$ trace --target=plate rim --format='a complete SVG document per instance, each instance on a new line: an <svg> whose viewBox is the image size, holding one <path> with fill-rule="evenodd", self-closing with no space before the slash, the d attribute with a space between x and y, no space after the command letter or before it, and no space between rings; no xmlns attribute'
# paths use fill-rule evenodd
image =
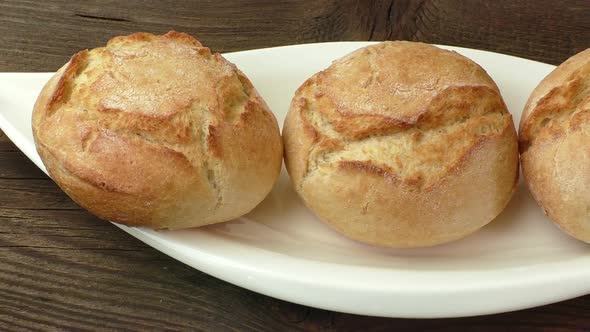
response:
<svg viewBox="0 0 590 332"><path fill-rule="evenodd" d="M530 301L526 304L518 302L499 308L475 306L470 310L459 312L450 311L438 314L433 311L415 312L400 310L395 311L372 308L361 308L351 311L350 307L334 304L327 306L295 296L286 296L282 293L273 292L261 285L260 281L242 282L230 278L222 271L224 267L233 269L239 273L252 273L259 277L278 282L298 284L329 289L335 293L352 290L342 288L346 285L326 281L322 282L307 280L289 273L277 273L276 269L255 269L251 264L245 265L230 259L208 254L203 251L180 244L172 245L156 235L153 231L140 228L134 228L112 223L141 241L170 256L192 267L225 281L256 292L293 302L329 310L359 314L387 317L425 318L446 317L461 317L502 312L532 307L573 297L571 289L566 289L556 296ZM510 291L515 288L526 288L532 293L540 287L550 285L557 280L561 283L584 284L574 296L590 293L590 283L583 283L590 275L590 257L577 257L561 262L554 262L524 269L509 267L501 268L493 271L512 274L508 287ZM356 287L355 292L371 292L375 295L395 295L411 302L411 296L425 297L425 295L450 296L463 296L477 294L483 295L490 292L508 293L504 278L498 278L482 286L481 279L477 285L463 282L459 286L450 282L447 288L440 288L441 284L404 289L392 282L391 287L384 289L382 284L367 283L360 287ZM337 269L344 267L365 273L367 272L388 275L393 271L417 275L432 275L432 270L403 270L380 267L355 266L309 260L298 257L289 256L288 260L301 264L313 263ZM226 53L222 56L237 57L261 52L278 51L288 48L335 46L345 44L361 47L379 42L347 41L343 42L311 43L279 46ZM28 142L24 135L5 118L4 114L0 111L0 127L19 149L43 171L48 174L33 146L33 151L27 151L16 142ZM455 46L435 45L448 49L460 51L464 50L480 52L532 62L546 66L556 67L546 63L501 53ZM466 271L436 271L437 275L444 275L447 279L458 275L465 276ZM50 72L18 73L5 72L0 74L27 75L50 74ZM565 276L563 271L575 266L575 271L570 271ZM482 273L489 274L490 270L471 272L475 274ZM542 265L544 273L536 274ZM188 257L184 252L188 252L197 256ZM551 266L551 273L547 273L547 265ZM267 254L281 255L267 250ZM530 279L530 273L536 276Z"/></svg>

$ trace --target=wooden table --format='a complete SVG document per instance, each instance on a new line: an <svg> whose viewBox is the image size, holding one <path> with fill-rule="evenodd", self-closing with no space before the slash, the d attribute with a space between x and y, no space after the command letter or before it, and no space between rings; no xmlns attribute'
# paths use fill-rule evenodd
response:
<svg viewBox="0 0 590 332"><path fill-rule="evenodd" d="M273 299L229 284L188 267L147 246L110 224L99 220L77 206L46 176L40 171L0 132L0 330L234 330L271 331L288 330L407 331L427 329L441 331L507 329L513 331L590 330L590 296L524 311L481 317L438 320L410 320L363 317L314 309ZM65 1L0 0L0 71L54 71L78 50L103 45L110 37L139 31L164 32L172 29L191 33L215 51L223 52L319 41L406 39L491 50L555 64L590 46L590 1L525 0L517 1L363 1L359 0L203 1Z"/></svg>

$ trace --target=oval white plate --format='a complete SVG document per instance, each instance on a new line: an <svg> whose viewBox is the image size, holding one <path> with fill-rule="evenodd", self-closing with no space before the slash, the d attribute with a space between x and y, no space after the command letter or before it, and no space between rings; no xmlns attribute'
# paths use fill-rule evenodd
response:
<svg viewBox="0 0 590 332"><path fill-rule="evenodd" d="M198 229L159 232L140 228L119 227L153 247L195 268L226 281L257 292L289 301L325 309L360 314L395 317L452 317L496 313L541 305L590 293L590 248L560 232L542 213L521 181L509 207L494 221L475 234L457 242L432 248L411 250L390 250L371 247L351 241L333 232L314 217L302 204L290 186L285 171L269 197L251 213L234 221ZM248 75L282 123L295 89L312 74L327 67L331 61L369 43L360 41L289 46L233 53L224 55ZM1 73L0 78L0 127L36 165L45 170L35 150L30 127L31 109L38 93L51 74L47 73ZM526 98L535 86L554 66L505 55L456 47L444 47L456 51L481 64L497 82L517 124Z"/></svg>

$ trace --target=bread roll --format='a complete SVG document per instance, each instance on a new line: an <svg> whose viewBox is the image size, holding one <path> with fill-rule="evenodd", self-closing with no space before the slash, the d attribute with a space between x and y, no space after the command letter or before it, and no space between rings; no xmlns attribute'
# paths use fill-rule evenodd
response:
<svg viewBox="0 0 590 332"><path fill-rule="evenodd" d="M314 75L297 90L285 122L283 133L287 168L295 188L307 206L331 227L353 239L375 245L391 247L419 247L436 245L461 238L487 224L503 210L513 193L518 175L518 154L516 132L510 115L493 80L475 63L459 54L421 43L396 41L380 43L360 49L334 62L329 68Z"/></svg>
<svg viewBox="0 0 590 332"><path fill-rule="evenodd" d="M79 52L53 76L43 89L34 107L32 126L37 149L51 177L77 203L99 217L122 224L174 229L197 226L226 221L249 212L269 193L280 171L282 156L282 146L277 121L248 79L232 64L218 54L213 54L192 37L182 33L170 32L162 36L140 33L114 38L104 47Z"/></svg>
<svg viewBox="0 0 590 332"><path fill-rule="evenodd" d="M531 193L547 215L565 232L582 241L590 242L590 48L565 61L542 80L532 93L526 105L521 119L519 140L523 172Z"/></svg>

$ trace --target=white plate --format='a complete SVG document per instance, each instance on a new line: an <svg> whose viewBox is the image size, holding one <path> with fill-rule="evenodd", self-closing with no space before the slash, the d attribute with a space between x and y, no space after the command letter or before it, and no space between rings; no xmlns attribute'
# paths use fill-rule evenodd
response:
<svg viewBox="0 0 590 332"><path fill-rule="evenodd" d="M333 232L314 217L302 204L290 186L284 171L279 182L269 197L251 213L234 221L198 229L159 232L140 228L119 227L153 247L195 268L226 281L257 292L289 301L325 309L360 314L395 317L452 317L496 313L541 305L590 293L590 248L560 232L542 213L521 182L508 208L496 220L475 234L457 242L428 249L390 250L371 247L351 241ZM294 90L308 77L329 65L331 61L367 44L362 41L290 46L233 53L224 55L248 75L282 123ZM51 74L47 73L2 73L0 77L0 127L36 165L45 170L35 150L30 127L31 109L38 93ZM481 64L496 81L516 122L530 92L553 66L510 56L456 47L444 47L457 51Z"/></svg>

